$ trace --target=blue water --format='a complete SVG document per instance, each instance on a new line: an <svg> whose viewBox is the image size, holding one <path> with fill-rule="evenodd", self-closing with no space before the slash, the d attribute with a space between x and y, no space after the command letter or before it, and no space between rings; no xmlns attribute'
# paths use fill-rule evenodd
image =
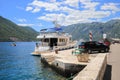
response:
<svg viewBox="0 0 120 80"><path fill-rule="evenodd" d="M30 53L34 51L35 43L33 42L16 42L17 46L11 46L12 43L10 42L0 42L0 80L65 80L65 78L61 76L51 69L52 68L46 67L41 63L40 58L40 57L33 56L32 57Z"/></svg>

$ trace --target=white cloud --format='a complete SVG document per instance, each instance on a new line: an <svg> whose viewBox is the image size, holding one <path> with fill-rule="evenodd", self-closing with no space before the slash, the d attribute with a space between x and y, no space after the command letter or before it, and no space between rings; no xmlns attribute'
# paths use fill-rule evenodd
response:
<svg viewBox="0 0 120 80"><path fill-rule="evenodd" d="M34 24L17 24L20 26L34 26Z"/></svg>
<svg viewBox="0 0 120 80"><path fill-rule="evenodd" d="M34 13L39 12L41 9L37 7L31 12Z"/></svg>
<svg viewBox="0 0 120 80"><path fill-rule="evenodd" d="M36 13L35 12L39 12L41 10L41 8L45 8L45 10L48 10L48 11L55 11L55 10L58 10L60 8L57 6L58 5L57 3L48 3L48 2L43 2L43 1L34 0L32 3L29 4L29 6L31 6L35 8L33 9L30 8L30 10L32 10L32 12ZM26 11L29 11L29 7L26 8ZM28 9L27 8L28 8Z"/></svg>
<svg viewBox="0 0 120 80"><path fill-rule="evenodd" d="M69 14L66 15L62 13L60 14L47 14L44 16L40 16L38 19L42 20L51 21L57 20L59 23L59 24L64 25L69 25L79 23L87 22L91 22L94 21L89 19L93 19L91 18L96 19L98 20L102 18L107 17L111 14L109 11L95 11L87 10L81 11L67 8L67 7L60 9L63 10L69 13Z"/></svg>
<svg viewBox="0 0 120 80"><path fill-rule="evenodd" d="M38 19L41 20L48 21L52 21L57 20L59 24L65 25L69 25L78 23L89 22L95 21L102 20L102 18L104 18L108 17L112 14L110 10L115 11L120 11L120 9L116 6L119 4L111 3L106 3L101 7L100 3L99 2L95 2L91 0L64 0L61 2L62 1L52 0L47 0L50 2L34 0L32 3L28 4L28 7L26 7L26 11L31 11L33 13L40 12L40 10L42 15L43 16L39 16ZM100 10L99 10L95 7L98 7L102 9ZM46 12L42 12L43 10Z"/></svg>
<svg viewBox="0 0 120 80"><path fill-rule="evenodd" d="M26 26L33 27L34 26L39 27L44 26L40 23L33 24L29 23L19 23L16 25L22 26Z"/></svg>
<svg viewBox="0 0 120 80"><path fill-rule="evenodd" d="M77 7L75 8L79 7L79 0L66 0L64 3L72 7Z"/></svg>
<svg viewBox="0 0 120 80"><path fill-rule="evenodd" d="M84 3L83 9L84 8L92 10L95 10L96 6L100 3L94 2L86 2L88 3Z"/></svg>
<svg viewBox="0 0 120 80"><path fill-rule="evenodd" d="M23 18L17 20L20 22L27 22L27 20Z"/></svg>
<svg viewBox="0 0 120 80"><path fill-rule="evenodd" d="M56 0L50 0L50 2L56 2Z"/></svg>
<svg viewBox="0 0 120 80"><path fill-rule="evenodd" d="M64 14L47 14L44 16L38 17L38 19L40 19L48 21L53 21L57 19L59 19L59 21L63 20L64 19L66 15Z"/></svg>
<svg viewBox="0 0 120 80"><path fill-rule="evenodd" d="M90 0L80 0L80 3L83 5L80 7L90 10L95 10L97 5L99 5L99 2L94 2Z"/></svg>
<svg viewBox="0 0 120 80"><path fill-rule="evenodd" d="M67 12L68 14L77 13L75 12L79 12L81 11L70 8L66 6L64 7L60 7L60 11Z"/></svg>
<svg viewBox="0 0 120 80"><path fill-rule="evenodd" d="M30 11L34 9L33 8L29 6L27 8L26 6L26 11Z"/></svg>
<svg viewBox="0 0 120 80"><path fill-rule="evenodd" d="M87 11L82 11L81 14L82 15L81 18L83 15L83 18L102 18L107 17L111 14L110 13L109 11L95 11L85 10Z"/></svg>
<svg viewBox="0 0 120 80"><path fill-rule="evenodd" d="M120 5L120 4L116 3L106 3L100 8L103 10L109 10L113 12L114 13L118 11L120 11L120 7L117 6Z"/></svg>

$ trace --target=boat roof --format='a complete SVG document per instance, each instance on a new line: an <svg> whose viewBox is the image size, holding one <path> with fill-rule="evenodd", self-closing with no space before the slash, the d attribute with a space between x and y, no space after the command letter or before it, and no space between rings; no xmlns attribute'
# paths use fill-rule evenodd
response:
<svg viewBox="0 0 120 80"><path fill-rule="evenodd" d="M71 37L71 35L67 33L59 32L60 33L56 32L42 32L36 37L39 38L66 38Z"/></svg>
<svg viewBox="0 0 120 80"><path fill-rule="evenodd" d="M62 27L55 27L53 28L41 29L40 32L64 32Z"/></svg>

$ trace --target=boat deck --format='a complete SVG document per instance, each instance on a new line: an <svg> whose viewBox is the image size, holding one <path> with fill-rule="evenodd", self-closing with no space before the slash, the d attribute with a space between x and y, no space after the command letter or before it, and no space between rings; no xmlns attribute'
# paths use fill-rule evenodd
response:
<svg viewBox="0 0 120 80"><path fill-rule="evenodd" d="M63 51L69 49L74 48L76 43L76 41L74 41L66 45L60 46L55 46L54 45L53 50L50 50L47 46L47 48L44 46L42 46L36 47L34 52L30 54L35 55L36 55L40 56L41 54L54 52L56 50L62 51L63 49ZM41 50L42 48L42 52Z"/></svg>

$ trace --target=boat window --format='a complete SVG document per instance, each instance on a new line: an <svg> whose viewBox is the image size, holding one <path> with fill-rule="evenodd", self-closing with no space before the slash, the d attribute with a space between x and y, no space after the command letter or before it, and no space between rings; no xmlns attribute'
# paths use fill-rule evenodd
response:
<svg viewBox="0 0 120 80"><path fill-rule="evenodd" d="M61 42L65 42L65 39L60 39L59 41Z"/></svg>

